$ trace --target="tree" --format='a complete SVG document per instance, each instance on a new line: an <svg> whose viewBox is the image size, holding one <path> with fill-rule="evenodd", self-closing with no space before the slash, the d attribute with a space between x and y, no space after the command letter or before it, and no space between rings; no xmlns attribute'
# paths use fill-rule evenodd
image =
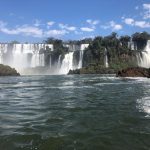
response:
<svg viewBox="0 0 150 150"><path fill-rule="evenodd" d="M14 40L9 43L13 44L19 44L20 42L16 40Z"/></svg>
<svg viewBox="0 0 150 150"><path fill-rule="evenodd" d="M80 40L80 44L88 44L92 43L93 39L92 41L92 38L87 38Z"/></svg>
<svg viewBox="0 0 150 150"><path fill-rule="evenodd" d="M121 36L120 39L119 39L122 44L122 46L126 47L127 49L128 45L128 42L130 42L131 38L130 36L126 35L125 36Z"/></svg>
<svg viewBox="0 0 150 150"><path fill-rule="evenodd" d="M128 48L129 43L128 45L129 41L130 43L131 37L127 35L123 36L122 35L119 39L119 42L120 40L122 50L123 50L127 51L129 47Z"/></svg>
<svg viewBox="0 0 150 150"><path fill-rule="evenodd" d="M146 32L141 32L143 33L136 32L136 33L132 35L132 41L136 43L137 47L138 50L142 50L146 45L147 44L147 40L149 40L150 38L150 34Z"/></svg>

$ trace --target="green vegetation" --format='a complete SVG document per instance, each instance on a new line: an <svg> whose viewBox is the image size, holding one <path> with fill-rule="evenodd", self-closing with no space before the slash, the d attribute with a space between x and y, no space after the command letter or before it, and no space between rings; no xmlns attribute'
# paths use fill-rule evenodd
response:
<svg viewBox="0 0 150 150"><path fill-rule="evenodd" d="M112 68L116 70L125 68L129 67L133 67L137 66L136 53L139 53L139 51L142 51L146 45L148 39L149 41L150 37L150 34L146 33L148 32L136 33L131 36L131 37L127 35L119 37L118 37L117 33L114 33L114 31L111 35L104 37L99 36L94 38L92 42L86 50L85 50L83 58L83 66L85 67L89 65L90 64L97 64L104 65L104 56L106 55L105 52L105 47L107 50L108 60L109 64L109 68ZM131 46L129 44L131 41L135 43L133 44L136 45L138 51L135 51L131 50Z"/></svg>
<svg viewBox="0 0 150 150"><path fill-rule="evenodd" d="M106 68L103 66L99 64L91 64L87 66L80 69L72 70L70 70L68 74L114 74L119 70L117 70L110 68Z"/></svg>
<svg viewBox="0 0 150 150"><path fill-rule="evenodd" d="M43 42L47 43L45 44L53 44L54 48L53 56L54 55L58 55L56 56L63 55L67 52L68 52L68 48L64 47L63 45L63 41L59 39L49 38Z"/></svg>
<svg viewBox="0 0 150 150"><path fill-rule="evenodd" d="M49 62L49 58L50 56L52 60L51 61L52 64L55 64L55 61L56 63L60 55L62 56L61 59L63 59L65 54L68 52L68 48L63 46L63 41L59 39L51 38L46 38L48 39L44 41L44 43L49 44L53 44L54 47L54 51L47 50L46 52L45 59L46 66L48 66Z"/></svg>
<svg viewBox="0 0 150 150"><path fill-rule="evenodd" d="M135 42L137 45L137 50L142 50L146 45L148 39L149 41L150 37L150 33L149 35L147 32L138 33L137 31L136 33L132 35L132 39L134 43Z"/></svg>
<svg viewBox="0 0 150 150"><path fill-rule="evenodd" d="M137 32L134 34L130 36L126 35L118 37L117 33L113 32L113 33L109 35L104 37L100 36L95 37L94 39L90 38L86 38L82 40L75 40L63 41L59 39L49 38L47 38L44 42L47 44L53 44L54 46L54 51L51 51L47 49L46 54L45 60L49 65L49 57L51 56L52 60L52 64L55 64L58 60L58 59L61 54L61 59L63 59L65 54L68 53L68 48L63 45L67 44L74 45L89 44L89 47L84 51L83 60L83 67L89 66L91 64L99 64L99 65L104 67L104 56L106 55L105 48L107 49L107 53L109 65L109 68L117 70L128 67L133 67L137 66L136 54L142 51L146 45L148 39L149 41L150 37L150 34L146 32L142 32L142 33ZM80 54L77 50L74 54L74 64L78 64ZM131 50L131 43L133 49L133 45L136 51Z"/></svg>

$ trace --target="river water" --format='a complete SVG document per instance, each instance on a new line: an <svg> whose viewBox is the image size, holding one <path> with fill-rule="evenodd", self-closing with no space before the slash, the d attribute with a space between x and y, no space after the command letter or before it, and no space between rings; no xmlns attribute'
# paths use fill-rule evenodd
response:
<svg viewBox="0 0 150 150"><path fill-rule="evenodd" d="M112 75L68 75L60 76L32 76L10 77L1 77L0 80L0 150L149 150L150 148L150 79L144 78L117 78Z"/></svg>

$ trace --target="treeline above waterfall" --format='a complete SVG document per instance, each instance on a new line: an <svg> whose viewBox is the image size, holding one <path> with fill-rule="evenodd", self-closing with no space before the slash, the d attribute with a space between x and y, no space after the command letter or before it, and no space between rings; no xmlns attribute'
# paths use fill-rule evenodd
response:
<svg viewBox="0 0 150 150"><path fill-rule="evenodd" d="M130 36L129 35L119 36L118 37L117 33L113 32L112 34L104 37L100 36L95 37L94 39L90 38L88 38L81 40L73 40L65 42L64 41L51 38L48 38L45 42L45 43L50 44L54 44L54 52L52 52L55 57L53 56L53 64L54 62L55 64L61 55L61 62L62 66L61 70L65 70L64 73L67 73L70 69L72 70L77 69L95 64L96 64L102 68L109 68L118 70L123 68L135 66L138 66L139 60L137 60L146 46L147 42L150 38L150 34L146 32L139 33L137 32Z"/></svg>
<svg viewBox="0 0 150 150"><path fill-rule="evenodd" d="M139 53L140 54L145 48L147 44L147 42L150 38L150 34L146 32L138 33L136 33L131 36L125 35L126 36L121 36L119 37L116 32L115 34L114 32L110 35L105 37L99 36L94 38L87 49L84 51L83 60L83 67L84 67L90 64L99 64L104 67L108 65L105 64L108 63L110 68L120 69L123 68L130 66L137 66L138 64L137 57L137 53ZM106 62L106 54L108 58L107 59L108 62ZM106 50L107 48L107 54L106 52L105 48Z"/></svg>
<svg viewBox="0 0 150 150"><path fill-rule="evenodd" d="M15 68L20 71L25 70L24 72L28 72L28 74L31 74L30 71L37 74L67 74L71 70L79 69L83 67L92 66L96 66L95 69L101 69L108 68L117 70L123 68L141 65L142 66L146 64L143 59L147 58L147 53L144 52L149 50L148 41L150 38L150 34L146 32L136 33L130 36L127 35L123 36L119 36L114 32L109 35L104 37L100 36L93 38L87 38L80 40L71 40L65 41L58 39L52 38L48 38L41 43L30 44L28 43L24 44L14 41L11 43L0 43L0 63L8 65Z"/></svg>

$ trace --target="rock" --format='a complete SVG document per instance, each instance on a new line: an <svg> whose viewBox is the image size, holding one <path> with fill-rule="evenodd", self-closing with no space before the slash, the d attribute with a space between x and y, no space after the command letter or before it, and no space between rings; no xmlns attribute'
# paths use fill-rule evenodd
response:
<svg viewBox="0 0 150 150"><path fill-rule="evenodd" d="M150 69L137 67L133 67L135 68L129 68L118 71L119 72L115 75L118 77L145 77L150 78Z"/></svg>
<svg viewBox="0 0 150 150"><path fill-rule="evenodd" d="M0 64L0 76L20 76L20 75L14 68L10 68L12 67L6 65Z"/></svg>

